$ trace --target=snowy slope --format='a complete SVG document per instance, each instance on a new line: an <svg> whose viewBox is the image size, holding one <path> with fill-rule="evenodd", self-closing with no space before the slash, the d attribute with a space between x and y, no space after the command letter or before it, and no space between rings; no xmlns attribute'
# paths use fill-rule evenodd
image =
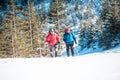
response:
<svg viewBox="0 0 120 80"><path fill-rule="evenodd" d="M116 48L116 49L111 50L100 53L97 53L85 55L74 57L68 57L50 58L12 58L0 59L0 80L120 80L120 48ZM117 51L116 53L114 52Z"/></svg>

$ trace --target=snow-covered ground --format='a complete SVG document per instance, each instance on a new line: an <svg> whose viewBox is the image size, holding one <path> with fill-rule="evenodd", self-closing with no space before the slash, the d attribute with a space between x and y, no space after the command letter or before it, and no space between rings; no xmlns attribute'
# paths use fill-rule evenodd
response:
<svg viewBox="0 0 120 80"><path fill-rule="evenodd" d="M73 57L67 57L49 58L8 58L0 59L0 80L120 80L120 48L115 48L117 49L114 49L102 52L103 53L97 53L84 55Z"/></svg>

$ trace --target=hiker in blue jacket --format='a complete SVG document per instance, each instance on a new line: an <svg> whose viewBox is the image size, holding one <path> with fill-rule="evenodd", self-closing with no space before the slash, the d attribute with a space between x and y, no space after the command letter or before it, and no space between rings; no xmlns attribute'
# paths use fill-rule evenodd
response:
<svg viewBox="0 0 120 80"><path fill-rule="evenodd" d="M65 42L66 46L67 55L70 56L70 53L69 49L71 49L72 56L74 56L74 50L73 45L74 47L74 42L77 44L75 36L74 37L73 33L71 33L69 28L66 28L65 30L65 34L63 36L63 41Z"/></svg>

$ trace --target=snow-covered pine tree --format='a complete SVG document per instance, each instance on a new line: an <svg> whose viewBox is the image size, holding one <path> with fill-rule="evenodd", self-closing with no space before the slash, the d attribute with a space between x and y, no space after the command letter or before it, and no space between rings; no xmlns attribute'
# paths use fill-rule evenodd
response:
<svg viewBox="0 0 120 80"><path fill-rule="evenodd" d="M111 0L107 1L103 8L103 13L102 11L101 17L104 23L103 26L102 31L103 29L103 33L101 38L100 41L99 45L102 47L104 47L104 49L108 49L116 46L119 44L120 44L120 43L116 42L116 38L118 38L117 34L118 36L120 33L120 28L118 26L120 22L119 20L120 20L119 18L120 14L119 15L120 11L120 5L119 7L120 3L117 1L119 0L109 1Z"/></svg>
<svg viewBox="0 0 120 80"><path fill-rule="evenodd" d="M88 1L90 2L85 5L84 4L80 5L81 6L77 9L80 9L81 12L79 12L80 14L78 15L81 15L80 26L80 36L79 45L81 49L83 49L88 48L86 49L91 48L96 49L97 41L98 43L98 38L99 36L98 35L100 31L98 30L101 29L98 24L97 22L98 16L97 17L94 9L95 3L93 0L92 1ZM81 7L83 8L80 8Z"/></svg>

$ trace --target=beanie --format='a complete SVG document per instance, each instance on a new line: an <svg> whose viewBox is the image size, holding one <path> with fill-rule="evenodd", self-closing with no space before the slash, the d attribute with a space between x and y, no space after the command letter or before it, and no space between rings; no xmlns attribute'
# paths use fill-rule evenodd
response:
<svg viewBox="0 0 120 80"><path fill-rule="evenodd" d="M65 32L68 32L69 30L69 28L67 28L66 27Z"/></svg>
<svg viewBox="0 0 120 80"><path fill-rule="evenodd" d="M54 32L54 30L53 29L49 29L49 32Z"/></svg>

